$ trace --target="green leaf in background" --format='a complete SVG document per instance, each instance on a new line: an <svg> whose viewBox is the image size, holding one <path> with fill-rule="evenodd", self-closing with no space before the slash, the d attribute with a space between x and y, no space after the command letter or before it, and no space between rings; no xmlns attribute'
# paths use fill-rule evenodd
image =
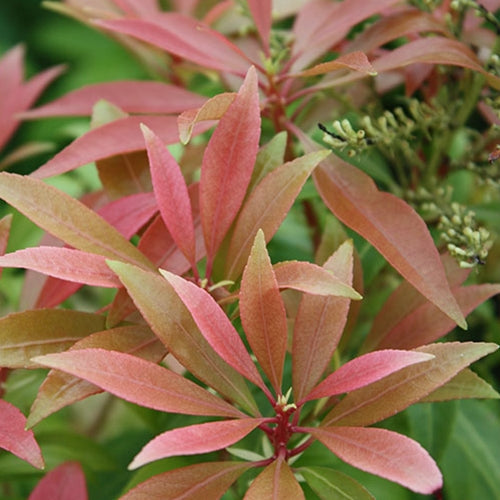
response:
<svg viewBox="0 0 500 500"><path fill-rule="evenodd" d="M452 438L440 464L445 480L444 486L445 498L449 500L479 499L500 500L500 422L498 418L500 411L498 403L488 405L475 402L464 401L459 403L459 410L456 417Z"/></svg>
<svg viewBox="0 0 500 500"><path fill-rule="evenodd" d="M348 476L331 468L323 467L305 467L298 470L306 480L309 485L322 500L374 500L374 498L364 487Z"/></svg>

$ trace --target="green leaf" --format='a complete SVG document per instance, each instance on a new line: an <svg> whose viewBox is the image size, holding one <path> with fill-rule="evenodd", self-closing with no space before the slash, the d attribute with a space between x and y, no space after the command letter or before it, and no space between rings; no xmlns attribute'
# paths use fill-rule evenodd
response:
<svg viewBox="0 0 500 500"><path fill-rule="evenodd" d="M304 478L308 484L322 500L375 500L375 498L361 485L356 481L343 473L326 467L304 467L297 470Z"/></svg>
<svg viewBox="0 0 500 500"><path fill-rule="evenodd" d="M16 208L33 222L74 248L118 260L128 261L147 268L151 268L152 264L141 252L128 241L113 227L93 211L75 199L53 187L46 184L40 180L18 175L0 172L0 197Z"/></svg>
<svg viewBox="0 0 500 500"><path fill-rule="evenodd" d="M105 325L105 317L97 314L68 310L37 309L18 313L13 313L0 319L0 366L12 368L37 368L41 366L30 360L35 356L62 351L66 350L83 337L104 329Z"/></svg>

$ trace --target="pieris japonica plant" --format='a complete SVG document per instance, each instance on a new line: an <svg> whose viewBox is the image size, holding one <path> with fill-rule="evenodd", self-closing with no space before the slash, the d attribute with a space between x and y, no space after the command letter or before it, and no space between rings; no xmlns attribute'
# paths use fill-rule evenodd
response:
<svg viewBox="0 0 500 500"><path fill-rule="evenodd" d="M472 111L478 103L491 125L474 144L476 156L491 149L496 133L493 116L500 79L458 36L468 29L486 49L496 45L456 2L431 9L431 3L387 1L323 1L173 2L168 12L151 0L47 2L53 8L109 32L128 47L160 81L114 82L85 87L33 111L16 97L7 116L31 119L65 115L91 115L91 128L29 176L0 172L0 198L47 232L39 246L7 252L11 216L0 220L0 267L26 268L25 309L0 318L0 379L7 380L20 370L34 370L44 376L27 417L8 401L0 399L0 446L40 469L51 441L32 432L71 406L99 392L155 419L153 435L127 450L130 460L112 492L113 498L216 499L375 498L357 478L356 469L384 478L418 494L440 496L444 481L435 460L420 443L382 422L416 404L470 398L498 398L496 391L467 367L498 348L494 342L443 341L456 325L466 329L465 316L500 291L500 284L465 284L473 264L482 264L490 247L488 231L474 226L472 217L457 240L451 232L466 219L459 206L447 220L443 200L435 203L448 234L448 247L437 247L423 218L405 200L421 186L430 197L450 173L442 170L453 135L435 142L431 134L444 125L436 87L454 79L457 66L475 84ZM30 499L85 499L93 478L75 460L54 464L31 492ZM395 110L375 123L359 112L357 126L334 117L362 108L403 81L409 94L420 90L422 103L407 103L414 116ZM77 200L43 179L64 174L94 161L102 188ZM372 245L391 266L384 279L387 293L369 284L367 264L353 242L355 232ZM68 307L86 287L113 289L88 312ZM382 156L395 173L386 191L380 190L367 172ZM209 97L196 93L196 77L218 80L218 91ZM285 259L276 243L285 222L294 234ZM0 66L0 75L14 90L21 84ZM309 240L309 260L296 251L302 238ZM377 296L373 312L364 311L360 304ZM105 404L93 430L106 418ZM127 426L118 437L127 446ZM317 121L326 135L322 147ZM440 73L435 64L454 68Z"/></svg>

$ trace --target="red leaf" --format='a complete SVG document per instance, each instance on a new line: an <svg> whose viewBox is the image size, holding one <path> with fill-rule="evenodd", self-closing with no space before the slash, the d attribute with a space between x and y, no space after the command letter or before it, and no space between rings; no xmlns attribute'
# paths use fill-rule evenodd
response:
<svg viewBox="0 0 500 500"><path fill-rule="evenodd" d="M0 267L24 268L29 269L58 278L79 283L95 286L116 288L120 286L120 282L106 264L105 257L69 248L47 247L35 247L10 253L0 257Z"/></svg>
<svg viewBox="0 0 500 500"><path fill-rule="evenodd" d="M173 287L190 312L199 329L214 350L231 366L242 375L266 392L268 391L257 369L237 332L224 312L209 293L194 284L163 270L163 275Z"/></svg>
<svg viewBox="0 0 500 500"><path fill-rule="evenodd" d="M336 277L333 273L326 269L310 262L302 261L285 261L279 263L274 266L274 271L280 288L289 288L305 292L310 294L323 295L334 295L358 300L363 297L351 287Z"/></svg>
<svg viewBox="0 0 500 500"><path fill-rule="evenodd" d="M454 323L431 303L426 302L413 310L383 335L376 346L377 349L391 348L402 349L410 349L433 342L450 332L455 327ZM500 284L481 284L453 289L454 295L464 315L467 315L483 302L493 296L500 293Z"/></svg>
<svg viewBox="0 0 500 500"><path fill-rule="evenodd" d="M147 326L139 325L129 325L101 331L88 335L71 346L69 350L75 350L89 348L100 348L128 353L155 362L159 362L166 356L166 350L157 338ZM31 408L26 425L29 429L48 416L64 407L97 393L102 392L100 388L86 381L63 372L56 370L51 370L46 377L40 387L36 398Z"/></svg>
<svg viewBox="0 0 500 500"><path fill-rule="evenodd" d="M452 65L468 68L483 74L490 85L494 88L500 90L500 78L484 70L481 64L474 53L464 44L456 40L436 36L434 37L418 39L403 45L372 62L377 72L388 71L417 63L439 64Z"/></svg>
<svg viewBox="0 0 500 500"><path fill-rule="evenodd" d="M279 291L278 285L267 250L263 232L259 230L255 238L248 262L243 274L240 292L240 316L245 333L252 350L275 390L276 394L280 395L283 369L288 337L285 307Z"/></svg>
<svg viewBox="0 0 500 500"><path fill-rule="evenodd" d="M206 98L179 87L161 82L145 81L115 81L89 85L71 92L52 102L25 112L20 116L24 119L33 119L57 116L91 115L93 106L100 100L105 100L115 105L127 113L152 114L176 114L188 109L201 106Z"/></svg>
<svg viewBox="0 0 500 500"><path fill-rule="evenodd" d="M231 417L241 417L243 414L227 403L185 378L155 364L125 353L100 349L84 349L37 357L33 360L39 364L63 371L88 381L121 398L136 404L162 411L184 414Z"/></svg>
<svg viewBox="0 0 500 500"><path fill-rule="evenodd" d="M170 144L178 142L177 122L175 116L131 116L115 120L99 127L93 129L77 139L32 174L36 178L45 178L73 170L85 164L120 154L128 153L145 149L144 144L144 138L140 130L140 123L144 124L153 130L165 143ZM196 130L201 131L203 124Z"/></svg>
<svg viewBox="0 0 500 500"><path fill-rule="evenodd" d="M44 468L44 463L40 449L34 437L33 432L29 430L25 430L26 423L26 419L19 409L4 400L0 399L0 448L7 450L39 469Z"/></svg>
<svg viewBox="0 0 500 500"><path fill-rule="evenodd" d="M304 431L309 433L321 442L342 460L355 467L398 483L418 493L425 494L431 494L442 486L442 476L437 466L426 450L418 443L402 435L385 429L356 427L322 427L320 428L305 428Z"/></svg>
<svg viewBox="0 0 500 500"><path fill-rule="evenodd" d="M346 322L350 302L347 298L331 296L318 296L304 295L301 301L294 325L292 351L292 384L295 402L301 400L315 385L325 370L340 339ZM353 249L352 240L341 245L333 255L324 263L324 268L332 272L348 284L352 283L353 277Z"/></svg>
<svg viewBox="0 0 500 500"><path fill-rule="evenodd" d="M365 53L358 51L343 55L332 61L318 64L313 67L298 74L297 76L308 77L327 73L341 69L349 69L374 76L377 74L376 71L368 59Z"/></svg>
<svg viewBox="0 0 500 500"><path fill-rule="evenodd" d="M234 280L238 278L248 258L252 244L259 228L263 230L266 238L271 239L281 224L306 180L317 164L330 153L326 151L311 153L286 163L269 173L254 189L246 200L236 221L226 259L226 270L224 275L226 279Z"/></svg>
<svg viewBox="0 0 500 500"><path fill-rule="evenodd" d="M424 362L435 358L430 354L399 350L382 350L360 356L350 361L343 365L331 374L311 391L299 404L314 399L332 396L352 391L377 381L393 373L413 364Z"/></svg>
<svg viewBox="0 0 500 500"><path fill-rule="evenodd" d="M242 376L224 361L210 345L197 327L192 316L170 284L161 276L144 271L136 267L121 263L114 262L109 264L118 275L143 316L159 338L182 365L188 369L193 375L226 398L237 403L252 415L258 415L259 411Z"/></svg>
<svg viewBox="0 0 500 500"><path fill-rule="evenodd" d="M156 498L164 500L180 500L218 499L223 495L235 480L244 472L252 466L248 463L236 462L211 462L197 464L172 470L155 476L140 484L120 498L120 500L147 500Z"/></svg>
<svg viewBox="0 0 500 500"><path fill-rule="evenodd" d="M244 500L301 500L305 499L303 491L289 466L280 457L275 460L260 473L251 484L244 497Z"/></svg>
<svg viewBox="0 0 500 500"><path fill-rule="evenodd" d="M172 237L189 262L194 270L196 262L195 253L195 239L191 205L185 180L178 164L159 138L147 127L141 126L146 143L154 191L162 217Z"/></svg>
<svg viewBox="0 0 500 500"><path fill-rule="evenodd" d="M269 55L269 43L272 21L272 0L248 0L248 5L256 26L257 30L262 41L262 44L266 55Z"/></svg>
<svg viewBox="0 0 500 500"><path fill-rule="evenodd" d="M264 421L265 419L243 418L241 419L198 424L168 431L157 436L143 447L128 468L134 469L153 461L172 456L200 454L222 449L227 447L242 439Z"/></svg>
<svg viewBox="0 0 500 500"><path fill-rule="evenodd" d="M71 246L81 250L119 260L134 262L150 269L152 265L141 252L93 211L77 200L40 180L18 175L0 172L0 198L2 198L39 226Z"/></svg>
<svg viewBox="0 0 500 500"><path fill-rule="evenodd" d="M115 32L129 35L151 44L179 57L192 61L202 66L238 74L244 75L249 65L248 61L235 46L205 25L193 18L176 13L163 13L155 17L154 21L134 19L95 21L97 25Z"/></svg>
<svg viewBox="0 0 500 500"><path fill-rule="evenodd" d="M28 500L67 500L71 497L71 500L87 500L87 492L84 473L80 465L75 462L67 462L60 465L51 471L44 477L40 481L30 495Z"/></svg>
<svg viewBox="0 0 500 500"><path fill-rule="evenodd" d="M207 252L207 278L211 273L211 267L214 256L243 202L253 169L257 153L260 134L260 112L256 69L251 67L235 99L221 119L210 140L205 151L201 170L200 189L200 211Z"/></svg>
<svg viewBox="0 0 500 500"><path fill-rule="evenodd" d="M315 182L319 193L332 212L344 223L367 239L389 262L393 267L421 293L438 307L454 321L462 327L466 327L466 322L448 285L438 252L425 223L408 204L391 194L379 191L370 177L358 169L337 158L329 157L314 173Z"/></svg>

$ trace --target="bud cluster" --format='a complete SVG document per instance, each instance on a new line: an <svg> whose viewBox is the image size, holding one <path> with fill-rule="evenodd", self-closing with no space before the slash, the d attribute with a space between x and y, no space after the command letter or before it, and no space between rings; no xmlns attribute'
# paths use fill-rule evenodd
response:
<svg viewBox="0 0 500 500"><path fill-rule="evenodd" d="M492 244L490 237L490 233L483 227L479 226L475 218L475 213L455 202L450 205L450 212L446 215L441 215L438 227L441 231L441 237L447 243L447 247L451 255L458 260L461 267L466 268L474 267L479 264L484 264Z"/></svg>

